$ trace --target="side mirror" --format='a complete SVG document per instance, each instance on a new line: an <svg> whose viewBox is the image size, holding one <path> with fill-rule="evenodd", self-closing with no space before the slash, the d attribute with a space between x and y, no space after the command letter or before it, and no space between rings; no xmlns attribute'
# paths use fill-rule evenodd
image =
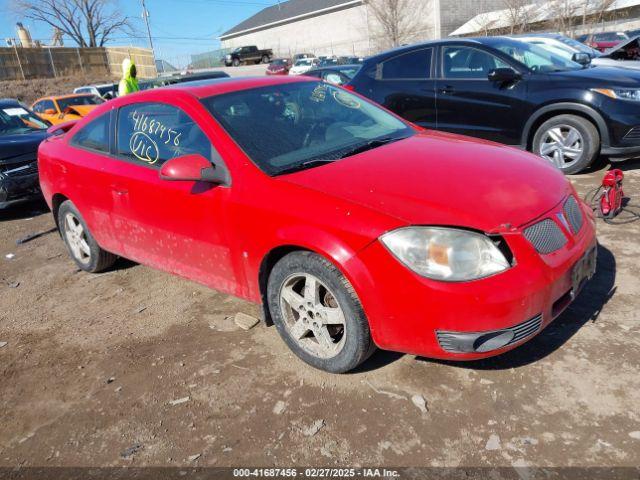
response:
<svg viewBox="0 0 640 480"><path fill-rule="evenodd" d="M491 70L488 74L488 79L492 82L508 83L513 82L520 79L521 75L513 69L507 67L505 68L498 68Z"/></svg>
<svg viewBox="0 0 640 480"><path fill-rule="evenodd" d="M578 52L577 52L572 55L572 61L573 61L581 65L585 66L591 63L591 57L588 53Z"/></svg>
<svg viewBox="0 0 640 480"><path fill-rule="evenodd" d="M48 108L50 109L45 109L43 113L49 115L55 115L56 113L57 112L53 109Z"/></svg>
<svg viewBox="0 0 640 480"><path fill-rule="evenodd" d="M160 178L169 181L196 181L218 184L225 183L226 179L226 172L219 172L211 162L201 155L197 154L192 154L174 158L165 162L161 168L160 173Z"/></svg>

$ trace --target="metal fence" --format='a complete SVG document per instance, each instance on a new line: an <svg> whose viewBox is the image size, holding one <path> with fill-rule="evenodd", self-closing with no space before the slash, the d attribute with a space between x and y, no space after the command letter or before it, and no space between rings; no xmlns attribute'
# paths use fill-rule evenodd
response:
<svg viewBox="0 0 640 480"><path fill-rule="evenodd" d="M140 78L151 78L157 76L155 63L152 51L148 49L132 47L82 48L68 48L64 47L52 48L21 48L15 46L0 48L0 80L20 80L42 78L51 78L78 75L95 75L120 76L122 60L126 57L130 57L136 63Z"/></svg>

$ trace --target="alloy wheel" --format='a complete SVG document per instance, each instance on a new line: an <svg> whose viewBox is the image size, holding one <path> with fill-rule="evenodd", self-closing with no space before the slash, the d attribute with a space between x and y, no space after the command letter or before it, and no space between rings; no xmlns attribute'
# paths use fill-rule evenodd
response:
<svg viewBox="0 0 640 480"><path fill-rule="evenodd" d="M303 349L316 357L325 359L334 357L343 349L346 337L346 321L344 313L333 292L321 281L313 275L306 273L292 274L283 283L280 290L280 309L282 313L286 329L295 342Z"/></svg>
<svg viewBox="0 0 640 480"><path fill-rule="evenodd" d="M553 127L544 132L539 148L538 154L561 169L565 169L576 163L582 155L585 147L582 134L573 126L562 124Z"/></svg>
<svg viewBox="0 0 640 480"><path fill-rule="evenodd" d="M91 261L91 251L83 225L75 215L69 212L65 215L64 226L64 234L72 254L77 260L83 264L89 264Z"/></svg>

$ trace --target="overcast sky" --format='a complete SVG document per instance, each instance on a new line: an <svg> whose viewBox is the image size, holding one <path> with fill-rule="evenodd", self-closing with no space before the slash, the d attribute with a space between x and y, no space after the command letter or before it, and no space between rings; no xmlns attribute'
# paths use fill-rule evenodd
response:
<svg viewBox="0 0 640 480"><path fill-rule="evenodd" d="M184 64L188 63L189 55L219 48L218 35L267 6L276 4L278 0L145 0L150 16L150 23L157 57ZM19 18L10 7L12 0L0 0L0 44L4 46L4 39L17 36L15 30L15 23L20 20L27 26L33 38L48 43L52 35L52 28L45 24L40 24ZM122 45L148 46L140 0L121 0L117 3L129 16L133 17L140 38L129 38L118 32L111 45ZM69 39L65 39L65 46L75 46Z"/></svg>

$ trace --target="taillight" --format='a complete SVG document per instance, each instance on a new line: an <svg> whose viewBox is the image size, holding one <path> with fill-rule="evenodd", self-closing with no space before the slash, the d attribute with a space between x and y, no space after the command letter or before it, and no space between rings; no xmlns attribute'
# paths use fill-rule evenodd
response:
<svg viewBox="0 0 640 480"><path fill-rule="evenodd" d="M346 84L348 85L343 85L343 89L344 88L350 91L355 91L355 87L352 85Z"/></svg>

